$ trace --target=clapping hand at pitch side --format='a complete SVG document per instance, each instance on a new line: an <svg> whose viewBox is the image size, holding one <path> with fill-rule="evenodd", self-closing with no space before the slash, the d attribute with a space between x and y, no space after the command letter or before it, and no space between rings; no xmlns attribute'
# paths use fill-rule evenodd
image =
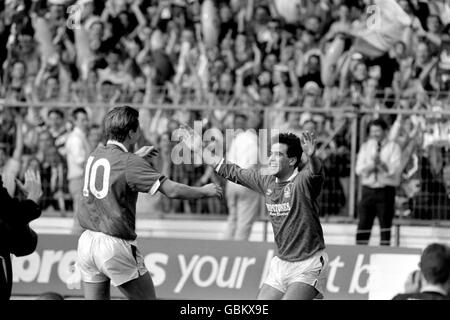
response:
<svg viewBox="0 0 450 320"><path fill-rule="evenodd" d="M316 148L316 142L317 144L316 138L314 133L310 133L309 131L306 131L301 133L300 140L302 149L306 156L310 157L315 154Z"/></svg>
<svg viewBox="0 0 450 320"><path fill-rule="evenodd" d="M28 169L25 173L25 180L24 185L20 180L16 179L16 183L20 189L24 192L27 197L27 199L32 200L37 204L43 193L42 189L41 178L39 174L35 172L30 169Z"/></svg>

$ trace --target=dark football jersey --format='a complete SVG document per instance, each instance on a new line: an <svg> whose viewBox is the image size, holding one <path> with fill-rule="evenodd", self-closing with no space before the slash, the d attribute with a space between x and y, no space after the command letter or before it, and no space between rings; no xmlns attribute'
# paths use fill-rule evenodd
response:
<svg viewBox="0 0 450 320"><path fill-rule="evenodd" d="M261 175L257 170L243 169L232 163L223 163L218 170L218 174L230 180L265 195L265 204L274 232L274 238L277 248L277 257L287 261L301 261L310 257L320 250L325 248L323 233L319 218L319 209L317 198L321 191L324 177L323 170L317 175L313 175L307 167L299 172L288 181L278 182L274 176L268 175Z"/></svg>
<svg viewBox="0 0 450 320"><path fill-rule="evenodd" d="M99 146L90 156L87 161L84 174L83 200L78 213L78 217L80 224L83 228L104 233L126 240L136 240L135 226L136 216L136 203L139 192L154 194L165 177L154 169L150 164L140 157L130 152L126 152L116 145L110 144L104 146Z"/></svg>

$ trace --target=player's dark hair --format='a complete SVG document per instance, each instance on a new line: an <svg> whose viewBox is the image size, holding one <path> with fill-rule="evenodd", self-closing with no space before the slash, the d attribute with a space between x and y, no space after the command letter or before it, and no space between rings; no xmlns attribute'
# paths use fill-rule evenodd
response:
<svg viewBox="0 0 450 320"><path fill-rule="evenodd" d="M114 140L119 142L123 142L126 138L130 131L136 131L139 126L139 112L135 109L131 107L127 106L123 106L119 107L116 107L108 112L105 117L103 123L104 133L107 140Z"/></svg>
<svg viewBox="0 0 450 320"><path fill-rule="evenodd" d="M85 108L81 107L79 107L77 108L72 111L72 115L73 119L76 119L78 114L81 113L86 114L84 115L88 115L88 114Z"/></svg>
<svg viewBox="0 0 450 320"><path fill-rule="evenodd" d="M291 158L292 157L296 157L297 161L296 159L295 167L298 167L300 164L303 151L301 145L300 138L296 135L292 133L281 133L277 135L272 139L272 144L277 143L283 144L287 145L287 156Z"/></svg>
<svg viewBox="0 0 450 320"><path fill-rule="evenodd" d="M420 268L422 273L424 277L427 281L432 284L445 284L450 278L450 248L443 244L436 243L432 243L425 248L421 256L420 264Z"/></svg>

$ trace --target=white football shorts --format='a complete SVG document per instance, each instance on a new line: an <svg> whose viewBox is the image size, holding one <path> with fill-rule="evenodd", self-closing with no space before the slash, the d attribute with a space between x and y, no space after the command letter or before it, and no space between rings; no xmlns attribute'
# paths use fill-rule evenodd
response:
<svg viewBox="0 0 450 320"><path fill-rule="evenodd" d="M118 286L137 278L148 271L144 263L144 259L136 246L136 241L129 241L125 240L99 232L87 230L81 234L78 243L78 258L77 265L81 273L81 277L82 281L90 283L98 283L110 280L112 285Z"/></svg>
<svg viewBox="0 0 450 320"><path fill-rule="evenodd" d="M327 254L323 249L307 259L302 261L291 262L283 260L276 256L272 257L269 273L264 283L284 293L286 292L289 285L296 282L301 282L313 286L319 293L315 299L323 299L328 273L328 267L329 259Z"/></svg>

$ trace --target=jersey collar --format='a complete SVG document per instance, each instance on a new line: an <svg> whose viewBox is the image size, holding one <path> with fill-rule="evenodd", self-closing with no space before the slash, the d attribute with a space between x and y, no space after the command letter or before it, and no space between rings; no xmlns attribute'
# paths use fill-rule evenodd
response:
<svg viewBox="0 0 450 320"><path fill-rule="evenodd" d="M117 146L125 152L128 152L127 148L121 143L117 141L113 140L108 140L107 143L107 145L115 145Z"/></svg>
<svg viewBox="0 0 450 320"><path fill-rule="evenodd" d="M298 169L296 168L291 176L285 181L283 182L288 182L293 180L298 173ZM278 178L276 178L276 183L279 183L280 182Z"/></svg>

